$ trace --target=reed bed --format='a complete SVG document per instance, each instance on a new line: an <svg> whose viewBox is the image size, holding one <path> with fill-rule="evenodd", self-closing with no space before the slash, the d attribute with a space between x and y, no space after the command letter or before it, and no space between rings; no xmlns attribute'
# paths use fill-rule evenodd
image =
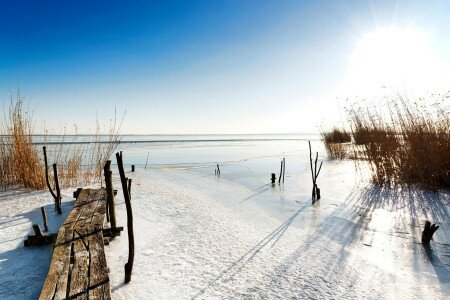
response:
<svg viewBox="0 0 450 300"><path fill-rule="evenodd" d="M16 185L20 183L21 186L41 189L45 187L44 166L37 152L32 143L32 114L23 111L23 102L20 100L15 103L12 103L4 117L3 123L0 129L0 157L1 161L0 172L0 187L5 188Z"/></svg>
<svg viewBox="0 0 450 300"><path fill-rule="evenodd" d="M59 180L61 188L88 184L101 181L102 171L103 166L115 150L120 140L119 132L122 122L118 123L116 114L105 135L101 132L99 123L97 120L95 133L87 137L78 136L76 126L74 135L67 135L65 127L58 135L43 134L39 136L39 142L34 141L33 128L33 115L29 109L24 109L24 100L18 95L15 101L11 100L10 106L5 113L0 129L0 187L4 189L15 187L23 187L37 189L42 189L46 188L44 163L42 146L47 146L49 168L48 173L52 172L51 164L57 163Z"/></svg>
<svg viewBox="0 0 450 300"><path fill-rule="evenodd" d="M335 127L332 131L328 132L322 132L321 134L327 154L330 158L335 159L343 159L347 157L347 153L349 145L351 141L351 136L348 132L343 129L340 129Z"/></svg>
<svg viewBox="0 0 450 300"><path fill-rule="evenodd" d="M392 185L397 184L409 186L416 186L433 190L450 188L450 116L448 106L448 102L450 98L450 93L434 96L432 105L428 105L424 99L414 102L399 96L389 102L384 110L377 110L366 107L353 107L348 110L349 116L349 124L352 129L353 141L352 145L351 158L368 162L372 175L373 182L382 185ZM326 147L328 141L324 141Z"/></svg>

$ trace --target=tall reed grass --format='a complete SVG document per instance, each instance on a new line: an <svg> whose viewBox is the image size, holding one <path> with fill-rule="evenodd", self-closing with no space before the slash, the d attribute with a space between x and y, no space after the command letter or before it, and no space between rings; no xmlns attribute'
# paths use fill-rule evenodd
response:
<svg viewBox="0 0 450 300"><path fill-rule="evenodd" d="M40 189L45 188L45 179L43 171L44 167L39 155L32 143L32 113L23 111L23 100L19 100L11 104L4 116L3 122L0 128L0 158L1 162L0 169L0 186L5 188L19 184L25 187L30 187Z"/></svg>
<svg viewBox="0 0 450 300"><path fill-rule="evenodd" d="M116 114L106 133L102 133L100 125L97 120L95 134L82 138L77 133L76 126L74 135L67 135L65 127L58 135L51 135L46 132L39 136L40 142L36 143L33 139L37 137L33 133L33 114L28 108L24 110L24 101L18 93L16 100L11 99L9 108L4 111L4 117L0 129L0 186L4 189L12 187L25 187L43 190L46 186L45 179L45 169L43 157L42 146L46 144L48 155L49 173L52 169L50 164L57 163L60 187L69 187L101 181L101 171L104 164L116 149L120 139L119 133L122 122L118 123Z"/></svg>
<svg viewBox="0 0 450 300"><path fill-rule="evenodd" d="M332 131L328 132L322 132L321 134L327 154L330 158L335 159L344 159L347 155L348 148L351 141L351 135L344 129L340 129L335 127Z"/></svg>
<svg viewBox="0 0 450 300"><path fill-rule="evenodd" d="M433 104L429 106L424 99L413 102L402 96L398 96L390 101L384 110L375 110L371 107L352 106L348 111L350 127L352 128L353 145L352 158L368 162L374 183L382 185L400 184L410 186L414 185L433 190L450 188L450 120L449 107L450 93L443 95L434 95Z"/></svg>

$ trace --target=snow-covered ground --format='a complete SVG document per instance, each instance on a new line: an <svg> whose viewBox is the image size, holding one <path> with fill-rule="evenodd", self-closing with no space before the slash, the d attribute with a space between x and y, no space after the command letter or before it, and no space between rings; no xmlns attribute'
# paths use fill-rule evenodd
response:
<svg viewBox="0 0 450 300"><path fill-rule="evenodd" d="M31 225L35 223L40 224L41 229L44 230L41 212L41 206L45 207L48 219L49 231L53 233L58 231L73 206L74 201L67 197L62 204L63 215L58 215L54 209L53 201L51 196L48 192L40 191L18 190L12 190L10 191L0 191L0 299L37 299L39 295L49 268L52 252L52 246L34 247L24 247L23 242L29 234L32 234ZM65 190L61 193L70 195L72 193Z"/></svg>
<svg viewBox="0 0 450 300"><path fill-rule="evenodd" d="M288 156L285 185L266 185L271 172L264 167L260 177L256 165L222 165L222 177L215 177L213 169L177 168L139 169L134 173L127 173L133 179L132 194L136 248L134 267L131 284L123 284L124 268L128 253L126 230L106 247L113 299L196 299L235 298L365 299L450 299L450 196L447 191L436 194L415 190L372 187L362 174L356 173L352 162L325 162L318 181L323 198L315 204L311 203L311 175L307 165L296 165L300 160ZM55 214L49 193L17 190L0 192L0 299L34 299L38 296L47 273L51 255L51 246L23 248L23 240L31 231L31 223L41 223L40 207L46 205L51 232L56 232L74 203L68 196L63 203L63 215ZM425 219L440 224L430 248L423 248L420 238ZM118 224L126 227L126 213L120 188L116 201ZM275 172L279 165L278 159L271 170ZM62 191L66 195L71 195L71 189ZM307 158L303 153L299 157L303 160ZM114 187L119 188L117 178Z"/></svg>
<svg viewBox="0 0 450 300"><path fill-rule="evenodd" d="M384 190L351 181L334 181L350 171L348 165L343 164L329 172L324 171L323 192L329 187L330 194L312 206L308 187L303 195L287 195L276 186L259 194L213 177L205 178L195 184L189 174L136 173L133 179L135 183L132 199L135 215L136 257L132 283L123 286L123 266L127 256L127 241L125 236L114 241L107 250L109 266L115 271L111 274L113 296L119 299L134 298L140 299L241 298L383 299L444 299L450 297L450 236L448 219L449 199L448 194L441 194L437 202L435 196L421 192ZM425 249L419 241L425 219L436 221L441 225L429 250ZM272 201L278 204L262 208L260 201ZM125 222L124 207L119 208L119 218Z"/></svg>

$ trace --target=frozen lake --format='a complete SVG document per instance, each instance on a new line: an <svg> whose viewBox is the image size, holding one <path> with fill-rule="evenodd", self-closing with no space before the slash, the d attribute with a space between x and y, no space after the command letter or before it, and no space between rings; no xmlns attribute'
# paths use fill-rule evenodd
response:
<svg viewBox="0 0 450 300"><path fill-rule="evenodd" d="M432 193L419 190L371 186L367 171L363 167L358 171L352 161L330 161L325 159L323 149L317 135L289 135L270 137L203 136L194 141L186 136L168 137L124 137L127 142L119 144L118 151L123 151L128 177L132 178L132 199L136 245L135 264L131 284L123 285L123 266L126 261L128 245L125 232L106 248L113 299L194 299L229 298L258 299L262 298L337 299L448 299L450 278L450 197L448 192ZM52 199L47 191L32 192L15 190L0 192L0 299L30 299L38 296L47 272L51 256L51 247L23 248L23 239L30 233L31 224L41 222L40 207L47 206L50 230L55 233L74 203L68 196L63 199L63 215L57 215L53 210ZM312 203L308 140L324 162L318 181L322 196L320 202ZM422 246L420 238L425 220L431 220L440 226L429 249ZM119 190L116 201L118 225L126 225L126 214L117 171L113 168L114 184ZM285 183L270 185L270 174L275 173L278 179L281 158L287 158ZM215 176L216 163L220 164L221 176ZM63 195L71 195L73 188L63 190ZM136 172L130 173L131 164L136 165Z"/></svg>

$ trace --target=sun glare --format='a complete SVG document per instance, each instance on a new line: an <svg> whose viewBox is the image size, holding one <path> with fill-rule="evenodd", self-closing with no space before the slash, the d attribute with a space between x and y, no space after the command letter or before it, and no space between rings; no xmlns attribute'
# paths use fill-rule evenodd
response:
<svg viewBox="0 0 450 300"><path fill-rule="evenodd" d="M386 86L392 87L407 86L427 85L435 74L432 50L426 34L417 30L411 29L383 28L365 35L358 41L354 50L351 56L348 75L353 89L362 90L369 90Z"/></svg>

